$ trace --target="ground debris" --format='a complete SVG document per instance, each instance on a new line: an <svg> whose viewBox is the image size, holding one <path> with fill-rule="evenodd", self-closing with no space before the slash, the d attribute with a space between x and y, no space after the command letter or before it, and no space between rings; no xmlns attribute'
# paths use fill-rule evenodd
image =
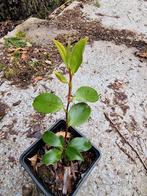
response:
<svg viewBox="0 0 147 196"><path fill-rule="evenodd" d="M140 50L136 52L135 51L135 55L141 58L143 58L147 59L147 47L145 48Z"/></svg>
<svg viewBox="0 0 147 196"><path fill-rule="evenodd" d="M15 157L11 156L9 156L8 159L8 161L13 163L16 164L16 160Z"/></svg>
<svg viewBox="0 0 147 196"><path fill-rule="evenodd" d="M72 189L72 181L71 183L72 179L71 168L69 167L64 167L64 176L63 191L63 195L66 195L67 193L71 193Z"/></svg>
<svg viewBox="0 0 147 196"><path fill-rule="evenodd" d="M61 59L59 55L57 55L57 51L53 45L53 43L52 42L51 47L48 48L36 46L21 48L5 48L2 50L2 54L0 56L2 66L3 65L4 65L1 71L3 71L3 78L5 78L13 82L11 83L21 87L26 87L31 83L36 84L36 83L52 73L55 67L55 65L57 65L61 63Z"/></svg>
<svg viewBox="0 0 147 196"><path fill-rule="evenodd" d="M114 82L109 85L108 84L108 88L115 90L118 90L123 88L124 86L123 82L118 80L117 78Z"/></svg>
<svg viewBox="0 0 147 196"><path fill-rule="evenodd" d="M113 90L114 91L113 104L112 106L110 103L110 99L109 102L105 99L104 103L108 105L106 106L111 106L112 110L115 111L116 106L119 106L123 113L124 116L126 114L128 109L129 109L128 101L128 97L124 91L124 88L125 84L121 81L120 81L117 79L116 78L114 82L109 84L108 87L109 88Z"/></svg>
<svg viewBox="0 0 147 196"><path fill-rule="evenodd" d="M127 30L121 30L111 29L103 26L99 21L95 20L91 21L88 17L84 16L82 9L80 6L78 6L74 8L76 9L69 9L65 11L54 20L53 23L58 29L69 30L75 30L77 34L76 35L77 39L73 39L78 40L86 36L89 37L89 41L91 42L101 40L107 41L111 41L118 45L123 44L124 44L129 47L134 47L138 49L142 48L147 47L147 43L145 41L136 39L136 35L134 32ZM66 40L66 43L68 43L68 40ZM72 35L71 38L69 39L72 39ZM64 38L63 43L65 40Z"/></svg>
<svg viewBox="0 0 147 196"><path fill-rule="evenodd" d="M22 196L41 196L41 195L37 187L31 184L26 184L22 186Z"/></svg>
<svg viewBox="0 0 147 196"><path fill-rule="evenodd" d="M118 125L115 125L109 117L108 114L104 113L104 115L106 119L110 124L111 127L115 129L115 130L119 135L124 143L126 143L136 155L138 159L139 159L145 170L147 173L147 167L143 160L142 159L137 151L129 142L128 140L127 142L127 140L122 134L117 126Z"/></svg>
<svg viewBox="0 0 147 196"><path fill-rule="evenodd" d="M16 26L22 22L22 20L16 21L6 20L8 21L0 22L0 38L4 36L10 31L12 31L15 27Z"/></svg>
<svg viewBox="0 0 147 196"><path fill-rule="evenodd" d="M9 109L8 105L7 105L4 103L0 102L0 120L3 119L3 118L6 114L7 112L8 107Z"/></svg>
<svg viewBox="0 0 147 196"><path fill-rule="evenodd" d="M13 103L13 106L18 106L21 102L21 100L18 101Z"/></svg>
<svg viewBox="0 0 147 196"><path fill-rule="evenodd" d="M118 147L122 152L126 154L126 155L132 162L136 164L136 160L135 162L134 158L132 158L132 156L128 153L126 149L121 146L117 143L115 142Z"/></svg>
<svg viewBox="0 0 147 196"><path fill-rule="evenodd" d="M31 162L31 166L34 168L36 168L37 160L37 154L32 157L27 159Z"/></svg>
<svg viewBox="0 0 147 196"><path fill-rule="evenodd" d="M61 136L65 137L65 133L66 135L65 131L60 131L56 133L57 136ZM71 135L68 131L67 136L68 139L69 137L70 139Z"/></svg>

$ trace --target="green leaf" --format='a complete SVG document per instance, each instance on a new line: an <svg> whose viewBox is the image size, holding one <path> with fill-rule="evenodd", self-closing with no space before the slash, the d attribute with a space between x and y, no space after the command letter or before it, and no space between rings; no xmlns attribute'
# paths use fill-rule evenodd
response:
<svg viewBox="0 0 147 196"><path fill-rule="evenodd" d="M62 153L60 150L56 149L52 149L50 150L43 156L42 160L45 165L51 165L52 164L53 165L54 164L61 159Z"/></svg>
<svg viewBox="0 0 147 196"><path fill-rule="evenodd" d="M67 147L66 152L65 150L65 154L67 158L69 161L78 160L83 161L84 160L83 157L80 152L75 149L71 147Z"/></svg>
<svg viewBox="0 0 147 196"><path fill-rule="evenodd" d="M61 81L63 83L68 83L68 82L66 78L63 74L62 76L62 73L56 71L54 72L59 81Z"/></svg>
<svg viewBox="0 0 147 196"><path fill-rule="evenodd" d="M63 61L65 64L66 66L67 64L67 53L66 49L63 45L63 44L56 40L53 40L53 41L57 48Z"/></svg>
<svg viewBox="0 0 147 196"><path fill-rule="evenodd" d="M83 101L94 102L98 101L99 97L100 99L100 94L99 96L96 90L92 88L87 86L82 86L84 87L80 87L76 92L75 95L75 99L79 101Z"/></svg>
<svg viewBox="0 0 147 196"><path fill-rule="evenodd" d="M64 146L65 142L65 140L63 136L59 136L62 146Z"/></svg>
<svg viewBox="0 0 147 196"><path fill-rule="evenodd" d="M80 152L88 151L92 146L91 145L90 141L85 138L81 137L77 137L73 139L72 139L68 145L68 147L71 147L79 151Z"/></svg>
<svg viewBox="0 0 147 196"><path fill-rule="evenodd" d="M40 113L48 114L49 113L53 113L58 111L62 109L63 108L63 104L60 98L57 96L51 93L43 93L41 94L35 98L33 102L33 106L36 111Z"/></svg>
<svg viewBox="0 0 147 196"><path fill-rule="evenodd" d="M61 137L56 136L53 132L49 131L47 131L43 134L42 138L45 143L51 145L49 146L59 147L63 147L62 142L60 138Z"/></svg>
<svg viewBox="0 0 147 196"><path fill-rule="evenodd" d="M91 112L91 108L87 105L89 104L83 103L79 103L74 105L70 108L68 115L69 121L69 123L68 121L69 126L78 126L82 124L86 121L87 121L89 117Z"/></svg>
<svg viewBox="0 0 147 196"><path fill-rule="evenodd" d="M85 38L83 39L82 39L76 43L72 50L71 55L70 53L70 58L68 58L68 63L71 70L73 74L77 72L78 69L82 63L83 59L83 54L86 43L87 45L87 40L89 39Z"/></svg>

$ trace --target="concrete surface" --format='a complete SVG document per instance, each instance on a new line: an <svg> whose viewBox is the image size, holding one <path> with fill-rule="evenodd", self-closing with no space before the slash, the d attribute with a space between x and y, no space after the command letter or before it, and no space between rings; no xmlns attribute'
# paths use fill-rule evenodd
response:
<svg viewBox="0 0 147 196"><path fill-rule="evenodd" d="M147 64L146 60L141 60L134 55L136 48L128 48L124 45L117 46L113 43L105 41L94 41L92 44L87 46L84 56L84 61L82 66L74 79L74 90L83 85L88 85L97 89L102 94L101 101L91 106L93 110L90 120L78 129L86 136L91 139L93 143L101 150L102 155L101 159L77 195L82 196L86 195L91 196L103 196L107 195L112 196L147 196L147 177L143 166L135 154L127 145L123 143L120 137L105 118L104 113L105 111L113 122L119 126L120 131L124 136L138 152L145 163L147 156L147 131L146 127L147 115L146 107L147 101L146 97L147 95ZM8 112L1 121L0 125L1 133L0 155L1 190L0 194L3 196L22 196L22 186L33 183L25 171L21 168L18 160L20 155L37 138L29 137L29 133L36 130L35 126L39 126L42 132L55 122L55 121L63 116L63 111L53 115L49 115L44 118L37 116L32 107L33 98L41 92L54 90L64 100L67 92L65 86L61 84L52 76L53 80L46 81L44 80L40 81L34 86L30 85L27 89L21 89L11 85L10 82L6 81L0 85L0 100L9 106ZM121 18L115 18L103 16L99 16L103 24L113 28L133 30L140 37L140 33L144 34L142 39L146 39L147 33L146 10L147 2L142 0L125 1L111 0L100 0L100 8L86 4L84 7L84 12L93 19L96 12L111 15L116 15ZM13 103L22 100L18 106L13 106ZM120 150L123 149L127 154ZM129 19L126 14L129 13ZM73 10L75 4L73 3Z"/></svg>

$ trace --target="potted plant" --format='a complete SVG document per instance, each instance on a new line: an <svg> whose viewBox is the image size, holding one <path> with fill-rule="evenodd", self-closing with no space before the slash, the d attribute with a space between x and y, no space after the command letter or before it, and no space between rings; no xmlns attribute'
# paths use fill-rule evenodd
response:
<svg viewBox="0 0 147 196"><path fill-rule="evenodd" d="M54 94L50 93L43 93L36 97L33 102L33 107L37 112L45 114L57 112L62 109L65 111L65 120L59 120L56 124L43 134L42 138L35 143L21 155L20 160L22 165L30 175L39 188L46 196L51 195L75 195L77 191L96 163L100 156L100 152L94 147L88 139L87 139L73 127L79 126L80 125L87 121L91 113L91 109L87 102L95 102L99 100L100 96L95 89L87 86L83 86L78 89L73 95L72 90L72 80L75 74L82 63L84 49L87 42L87 37L79 41L72 47L69 43L66 48L58 41L54 39L54 42L66 67L69 76L68 80L63 74L59 72L55 72L56 77L63 83L68 86L68 90L67 103L66 108L62 101L59 97ZM75 103L71 107L70 106L71 103Z"/></svg>

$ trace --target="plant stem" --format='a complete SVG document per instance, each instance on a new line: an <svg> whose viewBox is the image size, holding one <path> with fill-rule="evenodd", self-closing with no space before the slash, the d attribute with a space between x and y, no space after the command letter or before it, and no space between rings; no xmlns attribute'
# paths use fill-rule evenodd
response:
<svg viewBox="0 0 147 196"><path fill-rule="evenodd" d="M67 104L65 112L66 116L66 123L65 138L65 145L67 143L67 139L68 127L68 114L69 106L71 101L72 91L72 74L70 69L69 71L69 78L68 89Z"/></svg>

